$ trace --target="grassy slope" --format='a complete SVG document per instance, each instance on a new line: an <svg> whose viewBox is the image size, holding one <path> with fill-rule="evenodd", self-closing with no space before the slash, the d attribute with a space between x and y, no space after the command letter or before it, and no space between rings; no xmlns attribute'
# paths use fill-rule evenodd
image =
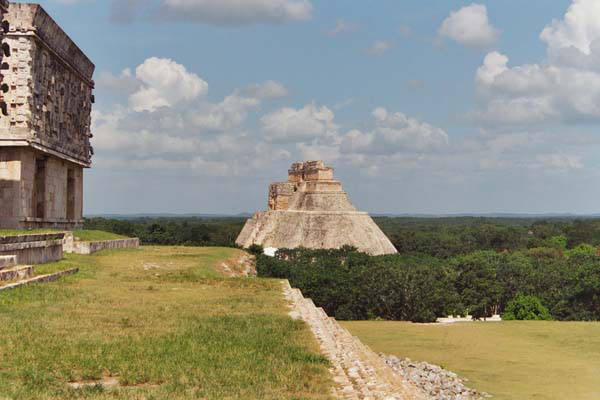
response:
<svg viewBox="0 0 600 400"><path fill-rule="evenodd" d="M494 395L495 399L577 400L600 398L600 323L566 322L524 322L474 323L443 325L427 325L393 322L346 322L344 326L377 351L441 365L470 380L469 385Z"/></svg>
<svg viewBox="0 0 600 400"><path fill-rule="evenodd" d="M128 237L112 233L103 231L95 230L74 230L73 232L76 239L84 241L97 241L108 240L125 239ZM34 230L0 230L0 236L26 235L29 234L38 234L53 233L64 232L64 230L42 229L38 229Z"/></svg>
<svg viewBox="0 0 600 400"><path fill-rule="evenodd" d="M139 250L109 251L90 256L72 255L60 263L39 267L45 272L76 265L81 267L81 273L54 283L31 286L0 294L0 397L27 399L183 399L192 398L227 399L327 399L331 384L326 360L318 354L316 345L304 324L289 319L278 281L256 279L220 278L213 268L215 263L238 254L236 249L175 247L146 247ZM115 375L125 387L115 391L98 387L81 390L67 388L66 382L101 378Z"/></svg>

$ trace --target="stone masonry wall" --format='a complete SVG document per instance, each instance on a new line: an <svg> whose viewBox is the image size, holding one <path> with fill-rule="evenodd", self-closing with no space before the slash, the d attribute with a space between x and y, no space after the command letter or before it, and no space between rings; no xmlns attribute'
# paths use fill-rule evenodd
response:
<svg viewBox="0 0 600 400"><path fill-rule="evenodd" d="M5 72L5 82L11 87L5 98L9 106L9 117L0 119L0 140L27 140L45 150L55 152L57 156L69 158L73 161L88 167L91 162L90 130L94 66L70 39L39 5L18 3L10 5L7 17L11 25L11 29L5 40L11 47L12 53L9 59L10 69Z"/></svg>
<svg viewBox="0 0 600 400"><path fill-rule="evenodd" d="M116 240L94 241L80 241L74 240L74 236L72 232L67 232L65 235L63 249L67 253L85 254L87 255L95 253L99 251L112 249L132 249L139 248L140 242L138 238L133 238Z"/></svg>
<svg viewBox="0 0 600 400"><path fill-rule="evenodd" d="M40 264L58 261L62 259L63 255L63 233L57 234L28 235L14 236L0 236L0 255L16 255L17 259L17 264L21 265L28 264Z"/></svg>
<svg viewBox="0 0 600 400"><path fill-rule="evenodd" d="M21 148L0 148L0 226L2 223L14 226L18 224L18 218L20 207L21 171Z"/></svg>
<svg viewBox="0 0 600 400"><path fill-rule="evenodd" d="M83 209L83 170L81 166L55 157L48 157L46 163L46 184L44 202L44 218L37 218L33 198L35 179L35 158L45 157L43 153L27 147L0 147L0 228L58 227L77 226L81 225ZM72 195L73 209L72 219L67 218L68 195ZM72 177L74 181L72 194L68 192L68 170L72 170Z"/></svg>

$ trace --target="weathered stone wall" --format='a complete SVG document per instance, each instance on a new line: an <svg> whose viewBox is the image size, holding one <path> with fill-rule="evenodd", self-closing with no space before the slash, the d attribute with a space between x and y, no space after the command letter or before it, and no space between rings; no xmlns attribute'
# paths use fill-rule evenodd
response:
<svg viewBox="0 0 600 400"><path fill-rule="evenodd" d="M117 240L97 241L80 241L74 240L73 232L66 232L63 247L64 252L69 253L84 254L88 255L102 250L123 249L139 248L140 242L138 238L133 238Z"/></svg>
<svg viewBox="0 0 600 400"><path fill-rule="evenodd" d="M0 147L0 228L67 227L78 227L82 225L83 201L83 169L80 165L54 157L48 157L40 152L28 147ZM35 159L42 157L47 157L45 172L45 181L46 185L42 201L44 209L42 218L37 215L35 201ZM72 185L69 192L69 169L71 171ZM71 215L68 215L68 206L72 206ZM71 195L71 203L67 200Z"/></svg>
<svg viewBox="0 0 600 400"><path fill-rule="evenodd" d="M10 68L1 72L10 91L3 97L8 106L8 116L0 118L0 214L0 228L81 228L83 208L83 168L90 166L93 151L90 144L90 131L94 65L43 9L38 4L16 3L10 4L6 18L10 25L10 30L4 40L11 48L11 55L5 59ZM36 168L36 162L41 160L44 168Z"/></svg>
<svg viewBox="0 0 600 400"><path fill-rule="evenodd" d="M288 209L289 205L289 201L294 192L294 188L292 183L287 182L272 183L269 188L269 195L268 206L270 210L284 210Z"/></svg>
<svg viewBox="0 0 600 400"><path fill-rule="evenodd" d="M28 264L40 264L58 261L62 259L63 255L63 247L64 233L58 234L23 235L17 236L0 236L0 255L16 255L17 260L17 264L21 265Z"/></svg>
<svg viewBox="0 0 600 400"><path fill-rule="evenodd" d="M324 165L323 161L309 161L301 163L293 163L288 172L288 181L296 183L306 181L329 180L333 180L333 168L327 167Z"/></svg>
<svg viewBox="0 0 600 400"><path fill-rule="evenodd" d="M21 206L20 202L21 198L21 148L0 148L0 227L10 228L18 226L19 217L21 214Z"/></svg>
<svg viewBox="0 0 600 400"><path fill-rule="evenodd" d="M5 82L11 87L6 97L9 108L9 117L0 120L0 137L5 140L23 140L46 151L53 152L60 157L66 157L85 166L91 163L90 129L94 66L70 39L39 5L18 3L10 5L7 19L12 26L5 40L11 47L11 55L8 60L11 69L4 71Z"/></svg>

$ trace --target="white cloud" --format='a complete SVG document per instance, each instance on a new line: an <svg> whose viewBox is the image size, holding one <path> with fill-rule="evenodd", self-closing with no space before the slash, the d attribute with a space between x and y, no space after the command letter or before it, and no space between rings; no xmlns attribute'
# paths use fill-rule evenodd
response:
<svg viewBox="0 0 600 400"><path fill-rule="evenodd" d="M485 5L473 3L469 6L464 7L457 11L453 11L443 22L438 31L440 37L446 37L464 45L475 47L481 47L488 46L496 40L500 32L490 23Z"/></svg>
<svg viewBox="0 0 600 400"><path fill-rule="evenodd" d="M260 99L273 99L287 96L288 92L284 85L279 82L274 81L270 80L265 82L261 84L254 84L244 88L239 92L243 95Z"/></svg>
<svg viewBox="0 0 600 400"><path fill-rule="evenodd" d="M544 28L539 37L547 44L548 59L546 62L513 66L509 66L509 57L497 52L489 53L485 58L482 66L478 69L475 80L481 106L470 114L483 123L489 125L560 123L577 123L595 121L600 121L600 18L600 3L595 0L574 0L562 19L556 20Z"/></svg>
<svg viewBox="0 0 600 400"><path fill-rule="evenodd" d="M371 55L382 55L391 49L391 44L389 42L385 41L378 40L373 43L372 46L367 49L366 50L367 53Z"/></svg>
<svg viewBox="0 0 600 400"><path fill-rule="evenodd" d="M137 91L141 87L141 83L132 73L131 69L127 68L121 72L119 76L115 76L109 72L105 71L100 72L96 81L97 87L109 90L118 94L125 95L129 95Z"/></svg>
<svg viewBox="0 0 600 400"><path fill-rule="evenodd" d="M309 20L312 16L313 6L308 0L190 0L163 0L162 9L166 18L180 19L215 24L228 24L243 25L257 23L278 23Z"/></svg>
<svg viewBox="0 0 600 400"><path fill-rule="evenodd" d="M328 135L334 135L338 128L334 122L334 114L330 109L325 106L318 107L313 103L306 106L300 109L288 108L290 107L282 108L266 115L261 118L262 128L266 139L270 142L287 143L309 141L318 138L322 138Z"/></svg>
<svg viewBox="0 0 600 400"><path fill-rule="evenodd" d="M311 19L314 7L309 0L111 0L110 9L110 19L115 22L130 22L139 16L155 21L185 21L215 25L236 25L240 26L264 23L271 24L278 24L290 22L305 21Z"/></svg>
<svg viewBox="0 0 600 400"><path fill-rule="evenodd" d="M410 151L428 151L446 147L448 143L448 135L444 130L409 117L400 112L390 113L384 108L380 107L373 110L374 130L364 133L359 130L352 130L345 134L341 145L342 153L354 153L378 155L386 155Z"/></svg>
<svg viewBox="0 0 600 400"><path fill-rule="evenodd" d="M160 107L169 107L182 102L194 100L200 96L206 94L208 90L208 84L195 74L188 72L185 67L169 59L161 59L153 57L148 59L142 64L136 68L136 78L140 81L141 87L129 97L130 104L135 111L153 111Z"/></svg>
<svg viewBox="0 0 600 400"><path fill-rule="evenodd" d="M235 90L219 102L211 102L206 99L208 84L195 74L187 71L185 67L170 60L150 58L135 69L135 75L127 68L117 77L104 73L100 81L104 87L128 98L126 105L115 105L108 110L94 109L93 116L94 147L97 151L96 164L104 168L116 168L128 170L144 169L164 173L174 173L181 172L206 175L242 175L252 168L262 167L275 160L286 159L291 156L287 150L259 141L252 137L244 127L250 111L259 107L263 101L285 95L288 91L281 83L273 81L251 85ZM124 91L119 83L128 83L129 89Z"/></svg>
<svg viewBox="0 0 600 400"><path fill-rule="evenodd" d="M571 47L575 48L586 55L590 55L593 43L600 38L600 24L597 19L600 14L600 2L593 0L574 0L562 20L555 20L544 29L540 35L540 38L547 43L551 52Z"/></svg>

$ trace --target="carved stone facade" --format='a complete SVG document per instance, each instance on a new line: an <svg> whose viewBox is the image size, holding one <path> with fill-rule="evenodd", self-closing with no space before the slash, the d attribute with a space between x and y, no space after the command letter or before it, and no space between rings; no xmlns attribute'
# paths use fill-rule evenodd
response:
<svg viewBox="0 0 600 400"><path fill-rule="evenodd" d="M310 161L303 163L294 163L288 172L288 181L271 184L269 188L268 210L256 213L245 225L236 242L239 246L248 247L254 244L259 244L266 248L295 248L300 247L320 249L340 248L345 245L350 245L370 254L375 255L397 253L395 248L366 212L358 212L350 202L339 181L333 179L333 169L325 166L322 161Z"/></svg>
<svg viewBox="0 0 600 400"><path fill-rule="evenodd" d="M83 199L83 168L90 168L93 150L90 144L90 133L94 65L43 9L37 4L15 3L10 5L6 18L10 24L10 29L4 40L11 47L11 55L6 59L10 68L4 71L4 82L10 87L4 98L8 106L8 116L0 117L0 228L24 228L47 227L74 228L82 225Z"/></svg>

